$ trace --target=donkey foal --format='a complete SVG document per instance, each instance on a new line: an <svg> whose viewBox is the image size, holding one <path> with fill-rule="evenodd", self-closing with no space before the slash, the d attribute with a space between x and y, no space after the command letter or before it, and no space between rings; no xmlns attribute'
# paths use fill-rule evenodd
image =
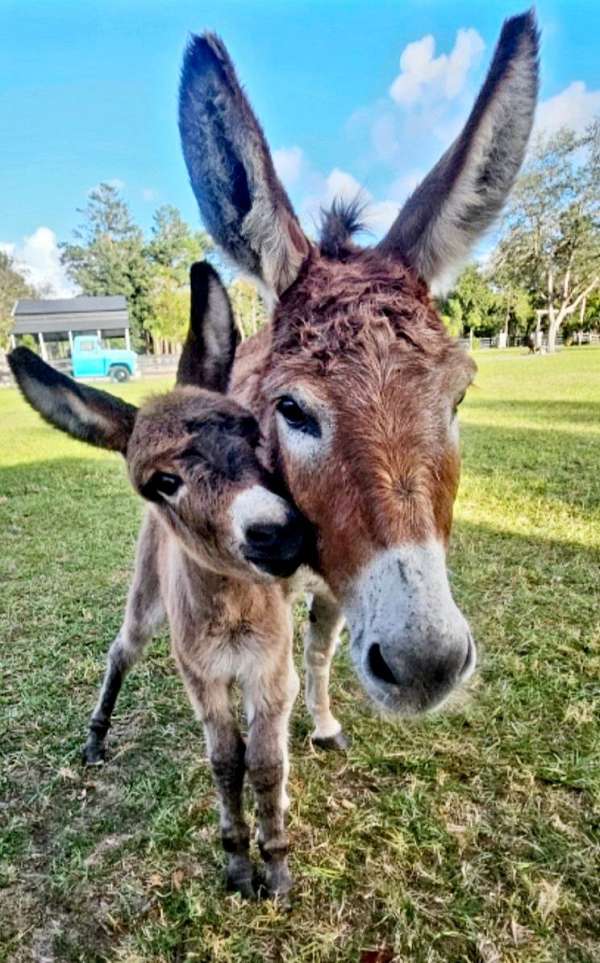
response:
<svg viewBox="0 0 600 963"><path fill-rule="evenodd" d="M287 865L288 843L284 823L288 769L287 738L289 715L299 687L292 659L292 628L285 579L303 561L307 542L304 519L277 492L255 453L261 437L255 419L236 402L206 389L184 386L144 404L139 410L107 393L79 385L55 371L24 347L11 354L10 365L26 398L47 420L75 437L124 454L133 487L150 503L139 538L136 569L123 626L110 650L106 675L86 746L87 761L100 761L111 712L125 672L136 661L153 630L166 614L170 627L173 653L194 710L202 722L220 804L222 843L228 855L227 883L247 896L255 895L249 851L249 830L243 814L242 793L246 770L256 798L259 845L266 867L266 887L271 894L285 894L292 884ZM248 726L247 741L242 737L232 709L230 691L234 681L241 687ZM222 365L231 365L233 350L223 358L204 356L205 372L212 370L212 383L227 381Z"/></svg>

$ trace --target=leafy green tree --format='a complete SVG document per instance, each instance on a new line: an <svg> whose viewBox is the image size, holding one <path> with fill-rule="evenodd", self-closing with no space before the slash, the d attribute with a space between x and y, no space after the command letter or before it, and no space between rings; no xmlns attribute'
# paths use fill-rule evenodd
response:
<svg viewBox="0 0 600 963"><path fill-rule="evenodd" d="M464 318L463 307L458 297L449 296L440 304L441 317L450 335L454 337L460 337L463 332L464 326Z"/></svg>
<svg viewBox="0 0 600 963"><path fill-rule="evenodd" d="M87 206L79 211L82 216L82 223L74 232L74 242L61 244L61 259L71 279L76 282L84 294L95 295L124 294L128 301L134 346L140 348L148 345L148 336L144 328L144 322L150 311L151 275L150 265L145 253L142 231L133 221L128 207L114 186L104 183L90 193Z"/></svg>
<svg viewBox="0 0 600 963"><path fill-rule="evenodd" d="M244 339L256 333L267 322L267 312L263 301L258 292L256 285L252 282L244 278L238 278L229 286L228 291L238 326Z"/></svg>
<svg viewBox="0 0 600 963"><path fill-rule="evenodd" d="M163 350L184 339L189 310L189 266L194 261L202 258L213 248L208 235L201 232L192 232L175 207L164 205L155 212L149 239L145 240L142 230L135 223L127 205L115 186L104 183L90 193L87 206L81 211L82 222L74 232L74 242L61 244L61 258L69 275L78 285L84 294L97 295L124 294L128 301L134 346L139 349L154 346Z"/></svg>
<svg viewBox="0 0 600 963"><path fill-rule="evenodd" d="M174 344L181 344L185 339L189 318L190 302L189 285L179 285L166 268L158 268L154 273L152 279L152 291L150 299L151 312L147 318L145 324L152 337L154 352L159 353L171 351Z"/></svg>
<svg viewBox="0 0 600 963"><path fill-rule="evenodd" d="M565 340L570 343L577 342L581 342L584 333L592 331L600 331L600 288L596 288L589 296L581 300L578 310L569 316L564 323L563 328Z"/></svg>
<svg viewBox="0 0 600 963"><path fill-rule="evenodd" d="M19 271L13 259L8 253L0 251L0 347L7 348L10 334L13 324L12 310L16 301L21 298L36 297L36 290Z"/></svg>
<svg viewBox="0 0 600 963"><path fill-rule="evenodd" d="M150 332L155 350L170 350L185 339L189 316L189 268L193 262L204 258L212 249L212 243L208 235L202 232L192 232L175 207L165 204L155 212L150 239L145 248L145 254L148 259L151 274L149 310L144 322L146 330Z"/></svg>
<svg viewBox="0 0 600 963"><path fill-rule="evenodd" d="M520 335L528 333L535 318L530 292L524 287L517 284L511 274L505 275L500 268L495 273L493 269L488 273L492 279L495 296L496 311L503 330L506 335Z"/></svg>
<svg viewBox="0 0 600 963"><path fill-rule="evenodd" d="M596 121L582 137L565 128L553 136L539 138L531 158L517 182L503 222L502 233L494 259L496 275L501 276L500 288L508 282L529 292L532 306L547 318L549 352L555 349L556 337L567 319L574 314L600 284L600 121Z"/></svg>
<svg viewBox="0 0 600 963"><path fill-rule="evenodd" d="M180 212L173 205L162 205L154 213L150 239L146 247L146 253L151 262L169 271L179 284L188 284L190 265L195 261L204 259L213 249L213 243L205 232L193 232L181 216Z"/></svg>
<svg viewBox="0 0 600 963"><path fill-rule="evenodd" d="M501 328L502 320L500 315L498 298L478 265L471 263L466 266L460 275L451 293L441 304L442 317L451 334L457 335L471 331L476 334L483 335L493 334Z"/></svg>

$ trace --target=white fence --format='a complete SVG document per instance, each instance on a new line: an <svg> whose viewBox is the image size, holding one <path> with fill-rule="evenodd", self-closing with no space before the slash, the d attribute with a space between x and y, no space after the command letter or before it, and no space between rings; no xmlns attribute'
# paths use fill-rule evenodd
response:
<svg viewBox="0 0 600 963"><path fill-rule="evenodd" d="M180 354L170 354L158 355L138 355L137 359L139 372L142 377L174 375L179 361ZM498 347L498 336L490 338L459 338L459 343L466 348L485 349ZM5 354L0 349L0 387L15 385L7 363ZM585 344L600 345L600 332L584 332L581 340L573 339L572 344ZM70 375L70 359L54 359L50 363L58 370ZM522 337L515 339L508 339L507 347L527 347L527 338ZM563 345L563 337L559 335L556 341L557 345ZM542 342L542 350L546 347L548 341L544 338Z"/></svg>

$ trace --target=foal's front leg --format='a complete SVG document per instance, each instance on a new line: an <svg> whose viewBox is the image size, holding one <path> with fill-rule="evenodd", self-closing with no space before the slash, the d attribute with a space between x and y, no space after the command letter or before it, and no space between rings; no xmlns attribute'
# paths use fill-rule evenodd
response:
<svg viewBox="0 0 600 963"><path fill-rule="evenodd" d="M285 818L289 803L286 788L289 769L287 741L290 713L299 689L299 681L292 660L291 641L288 650L279 654L278 665L270 664L268 675L252 674L252 679L242 680L249 727L246 754L246 768L256 799L258 822L258 843L266 868L266 882L269 894L283 896L291 889L292 881L288 867L288 837L285 825Z"/></svg>
<svg viewBox="0 0 600 963"><path fill-rule="evenodd" d="M138 661L147 645L165 617L161 596L157 567L157 542L156 521L147 514L142 525L138 541L134 575L129 590L124 620L118 633L108 652L106 670L96 704L90 720L87 739L83 752L83 761L88 765L97 765L103 762L105 754L105 742L115 705L125 676L134 663Z"/></svg>
<svg viewBox="0 0 600 963"><path fill-rule="evenodd" d="M228 856L227 877L228 888L238 891L247 898L254 898L256 894L253 886L253 869L249 856L249 829L243 817L243 786L245 771L245 755L246 747L232 712L228 682L221 680L202 681L191 667L178 659L179 666L192 706L203 725L208 752L219 801L221 838L223 847Z"/></svg>

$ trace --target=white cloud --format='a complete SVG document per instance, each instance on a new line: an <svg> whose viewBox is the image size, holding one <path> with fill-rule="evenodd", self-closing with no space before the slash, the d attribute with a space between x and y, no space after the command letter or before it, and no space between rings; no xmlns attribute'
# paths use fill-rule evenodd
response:
<svg viewBox="0 0 600 963"><path fill-rule="evenodd" d="M311 189L304 196L299 208L301 217L309 234L313 234L316 226L320 221L321 210L329 208L334 200L338 198L348 202L357 199L366 206L364 217L366 229L377 236L383 234L395 219L399 209L398 201L391 199L377 201L372 194L354 175L340 168L333 168L326 176L307 165L307 169L310 173L309 183Z"/></svg>
<svg viewBox="0 0 600 963"><path fill-rule="evenodd" d="M70 281L61 262L55 233L49 227L39 226L32 235L24 237L21 243L0 242L0 248L10 254L14 259L18 267L34 286L55 297L70 297L76 295L76 288Z"/></svg>
<svg viewBox="0 0 600 963"><path fill-rule="evenodd" d="M393 200L385 200L380 202L374 202L370 204L367 210L367 222L368 226L376 236L382 235L387 232L396 218L399 212L399 206L397 202Z"/></svg>
<svg viewBox="0 0 600 963"><path fill-rule="evenodd" d="M485 45L479 33L473 28L459 28L454 46L450 54L441 54L435 58L435 39L431 34L409 44L404 49L400 58L400 72L389 89L390 96L398 104L405 107L410 107L425 97L452 100L463 91L470 70L478 61Z"/></svg>
<svg viewBox="0 0 600 963"><path fill-rule="evenodd" d="M574 81L560 93L539 104L536 116L536 130L547 133L554 133L562 127L568 127L580 133L584 131L587 126L596 116L600 115L600 90L588 90L585 83L581 81Z"/></svg>
<svg viewBox="0 0 600 963"><path fill-rule="evenodd" d="M272 154L275 168L278 175L287 188L297 183L305 166L305 161L304 154L301 148L297 146L293 146L288 148L282 148L274 150Z"/></svg>
<svg viewBox="0 0 600 963"><path fill-rule="evenodd" d="M366 201L370 196L354 176L349 173L338 168L334 168L326 178L325 185L325 193L323 199L324 203L330 204L335 198L339 198L345 201L351 201L358 197L364 197Z"/></svg>
<svg viewBox="0 0 600 963"><path fill-rule="evenodd" d="M142 199L146 202L150 202L155 201L158 197L158 192L153 188L146 187L142 189Z"/></svg>
<svg viewBox="0 0 600 963"><path fill-rule="evenodd" d="M346 124L346 131L358 147L354 166L360 170L371 170L379 164L377 197L352 173L337 167L325 173L316 169L298 145L274 151L275 167L280 177L299 199L298 210L307 231L313 235L320 218L320 208L330 206L336 196L348 201L356 198L368 205L365 214L369 227L376 236L384 233L394 221L402 204L424 177L426 167L437 160L441 141L446 148L463 123L473 93L472 86L485 44L478 31L471 27L458 29L451 51L436 56L435 39L429 35L404 47L400 57L400 72L389 88L388 95L354 112Z"/></svg>
<svg viewBox="0 0 600 963"><path fill-rule="evenodd" d="M390 196L397 202L404 202L424 178L427 173L420 169L415 169L407 172L394 180L391 185L389 191Z"/></svg>

